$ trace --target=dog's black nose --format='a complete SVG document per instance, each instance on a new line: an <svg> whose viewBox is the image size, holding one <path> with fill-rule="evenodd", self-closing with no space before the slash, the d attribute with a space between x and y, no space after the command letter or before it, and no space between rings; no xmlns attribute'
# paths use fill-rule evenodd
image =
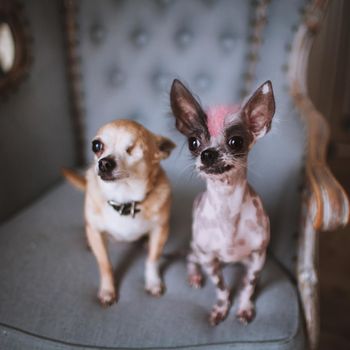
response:
<svg viewBox="0 0 350 350"><path fill-rule="evenodd" d="M117 164L116 165L116 161L113 158L107 157L100 159L98 165L99 169L101 172L102 173L108 173L115 169Z"/></svg>
<svg viewBox="0 0 350 350"><path fill-rule="evenodd" d="M201 160L204 165L207 166L213 165L218 158L219 154L214 148L210 148L205 150L201 153Z"/></svg>

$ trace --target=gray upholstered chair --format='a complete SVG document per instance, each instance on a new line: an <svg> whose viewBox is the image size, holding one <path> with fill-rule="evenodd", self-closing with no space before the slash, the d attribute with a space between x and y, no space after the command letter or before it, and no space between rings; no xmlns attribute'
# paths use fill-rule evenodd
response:
<svg viewBox="0 0 350 350"><path fill-rule="evenodd" d="M316 1L310 6L303 0L248 1L244 0L106 0L54 1L35 0L23 3L19 13L25 34L32 37L29 48L32 63L27 65L26 78L0 102L1 157L0 190L0 349L195 349L303 349L316 346L318 334L317 277L317 231L332 229L347 222L349 211L346 195L325 164L325 154L328 138L327 126L308 98L305 77L308 53L322 16L325 1ZM183 139L174 130L169 113L168 93L172 78L181 78L200 96L204 105L236 102L261 82L271 78L276 95L277 111L271 132L255 146L250 158L249 179L262 197L272 221L272 242L256 298L257 316L249 326L243 326L235 319L233 307L227 320L214 329L208 325L207 314L214 299L214 290L209 283L199 292L187 286L183 253L189 241L192 199L204 184L192 177L186 148L182 149ZM168 291L161 299L154 299L144 293L142 271L145 254L141 244L114 245L111 252L120 289L120 302L108 309L102 309L95 299L98 277L96 262L84 245L83 195L62 180L60 173L62 166L84 166L90 159L90 140L99 126L113 118L129 118L137 120L156 132L166 134L178 142L178 150L164 163L173 183L174 200L170 240L167 245L162 267ZM237 291L240 272L238 266L225 269L228 282Z"/></svg>

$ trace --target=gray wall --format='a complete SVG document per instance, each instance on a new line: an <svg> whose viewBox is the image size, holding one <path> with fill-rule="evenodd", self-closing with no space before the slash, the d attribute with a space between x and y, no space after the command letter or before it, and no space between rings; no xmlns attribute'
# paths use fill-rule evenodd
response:
<svg viewBox="0 0 350 350"><path fill-rule="evenodd" d="M331 128L332 136L341 148L339 156L350 158L350 147L345 147L346 144L350 146L350 20L350 2L346 0L338 0L334 1L330 1L326 17L319 33L316 38L311 52L309 64L309 89L310 95L313 101L322 114L327 118Z"/></svg>
<svg viewBox="0 0 350 350"><path fill-rule="evenodd" d="M0 220L3 220L27 204L60 179L60 168L65 165L72 165L74 157L66 75L61 1L46 1L32 0L23 3L24 7L24 12L29 22L30 31L34 39L32 46L33 63L31 67L29 76L19 87L15 94L11 94L7 100L0 102L0 128L1 132L0 143Z"/></svg>

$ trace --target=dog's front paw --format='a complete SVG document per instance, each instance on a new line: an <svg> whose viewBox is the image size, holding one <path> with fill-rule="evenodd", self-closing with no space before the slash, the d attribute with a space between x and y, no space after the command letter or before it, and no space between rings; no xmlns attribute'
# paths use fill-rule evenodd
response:
<svg viewBox="0 0 350 350"><path fill-rule="evenodd" d="M188 281L190 286L193 288L199 289L200 288L203 286L203 275L200 273L193 273L188 276Z"/></svg>
<svg viewBox="0 0 350 350"><path fill-rule="evenodd" d="M163 283L159 274L158 263L158 261L147 261L146 263L145 280L145 288L146 292L153 296L159 297L160 296L165 292L165 287Z"/></svg>
<svg viewBox="0 0 350 350"><path fill-rule="evenodd" d="M221 322L227 317L230 306L230 303L227 301L220 301L216 304L215 304L210 314L209 321L212 326L216 326L217 325Z"/></svg>
<svg viewBox="0 0 350 350"><path fill-rule="evenodd" d="M105 307L111 306L113 304L117 302L117 298L116 293L114 290L101 289L98 294L98 298L102 306Z"/></svg>
<svg viewBox="0 0 350 350"><path fill-rule="evenodd" d="M253 304L250 304L250 305L244 308L240 308L237 313L237 317L240 322L245 325L246 325L252 321L254 319L255 315L255 309Z"/></svg>
<svg viewBox="0 0 350 350"><path fill-rule="evenodd" d="M165 291L165 286L160 280L159 282L153 283L146 283L145 289L147 293L148 293L153 296L158 297L160 297Z"/></svg>

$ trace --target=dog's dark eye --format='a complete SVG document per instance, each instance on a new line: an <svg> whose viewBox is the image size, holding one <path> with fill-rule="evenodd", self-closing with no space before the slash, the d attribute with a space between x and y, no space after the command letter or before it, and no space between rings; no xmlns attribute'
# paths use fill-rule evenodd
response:
<svg viewBox="0 0 350 350"><path fill-rule="evenodd" d="M237 151L241 149L243 145L243 138L239 136L234 136L230 138L227 143L229 147L233 150Z"/></svg>
<svg viewBox="0 0 350 350"><path fill-rule="evenodd" d="M201 145L199 140L198 139L194 137L190 137L188 140L189 150L192 151L196 151L200 146Z"/></svg>
<svg viewBox="0 0 350 350"><path fill-rule="evenodd" d="M103 149L103 144L102 142L98 140L94 140L92 143L92 150L94 153L98 153L102 151Z"/></svg>

